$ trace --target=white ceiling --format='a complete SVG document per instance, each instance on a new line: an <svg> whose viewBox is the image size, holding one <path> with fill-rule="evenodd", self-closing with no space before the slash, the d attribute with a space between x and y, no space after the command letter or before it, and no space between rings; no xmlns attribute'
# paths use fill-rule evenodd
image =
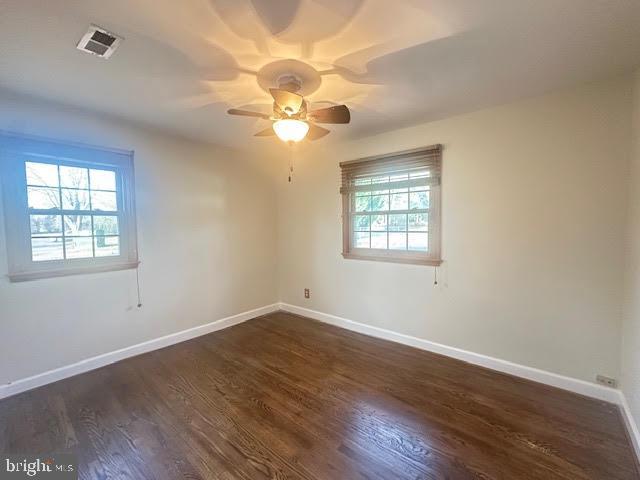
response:
<svg viewBox="0 0 640 480"><path fill-rule="evenodd" d="M259 84L255 73L261 70L263 87L273 73L270 64L283 59L298 59L314 69L300 70L300 76L317 77L306 84L310 101L346 103L352 110L352 125L331 127L335 132L321 141L376 133L549 91L558 88L628 71L640 64L640 0L109 0L0 0L0 87L116 115L188 136L231 146L258 146L275 139L253 139L251 133L265 127L262 120L227 116L226 109L256 104L256 108L269 109L269 96ZM119 49L109 61L76 51L75 45L93 22L126 38Z"/></svg>

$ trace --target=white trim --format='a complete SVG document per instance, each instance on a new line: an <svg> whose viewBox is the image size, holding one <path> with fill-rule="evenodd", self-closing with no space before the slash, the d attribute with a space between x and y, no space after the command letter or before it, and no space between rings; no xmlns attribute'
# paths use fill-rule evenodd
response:
<svg viewBox="0 0 640 480"><path fill-rule="evenodd" d="M85 143L68 140L64 140L41 136L22 133L0 129L0 137L12 138L42 142L46 142L69 146L99 150L106 152L121 154L127 156L132 156L135 150L120 149Z"/></svg>
<svg viewBox="0 0 640 480"><path fill-rule="evenodd" d="M620 403L619 390L535 368L480 354L380 328L357 322L333 315L281 302L280 308L285 311L304 316L343 328L367 335L399 343L454 358L477 365L530 380L616 404Z"/></svg>
<svg viewBox="0 0 640 480"><path fill-rule="evenodd" d="M236 325L246 321L279 310L279 304L273 304L237 314L202 325L154 339L80 361L76 363L51 370L29 377L25 378L0 386L0 399L4 398L54 382L108 365L124 359L159 349Z"/></svg>
<svg viewBox="0 0 640 480"><path fill-rule="evenodd" d="M68 268L57 270L33 271L34 272L15 273L9 274L8 277L11 282L19 282L58 277L82 274L100 273L105 272L139 268L140 262L117 263L98 266L89 266Z"/></svg>
<svg viewBox="0 0 640 480"><path fill-rule="evenodd" d="M622 391L619 391L619 402L622 415L628 433L635 453L639 463L640 463L640 431L631 411L625 395Z"/></svg>

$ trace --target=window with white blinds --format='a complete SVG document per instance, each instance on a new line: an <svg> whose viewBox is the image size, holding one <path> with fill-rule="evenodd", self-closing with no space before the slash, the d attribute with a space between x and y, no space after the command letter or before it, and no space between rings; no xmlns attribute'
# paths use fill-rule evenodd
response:
<svg viewBox="0 0 640 480"><path fill-rule="evenodd" d="M440 265L440 189L442 146L436 145L419 149L340 163L342 178L341 193L343 197L343 254L345 258L367 259L433 265Z"/></svg>
<svg viewBox="0 0 640 480"><path fill-rule="evenodd" d="M137 256L133 180L133 153L14 135L2 134L0 138L0 154L10 279L17 281L63 275L130 268L137 267Z"/></svg>

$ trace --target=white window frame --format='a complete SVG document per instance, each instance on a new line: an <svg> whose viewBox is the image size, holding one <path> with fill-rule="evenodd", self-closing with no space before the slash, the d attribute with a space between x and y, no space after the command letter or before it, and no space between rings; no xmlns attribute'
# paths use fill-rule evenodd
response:
<svg viewBox="0 0 640 480"><path fill-rule="evenodd" d="M343 243L342 256L346 259L368 260L423 265L438 266L442 264L441 251L441 179L442 146L438 144L427 147L364 158L339 163L342 170L342 182L341 193L342 197ZM429 209L419 211L409 210L404 211L389 210L387 214L407 214L428 212L428 250L424 252L417 251L367 248L355 248L354 243L354 216L359 214L355 208L355 190L362 188L355 185L356 178L362 175L366 176L389 175L411 171L413 169L428 169L431 173L429 192ZM385 184L381 182L380 186L384 190ZM402 182L409 184L411 180Z"/></svg>
<svg viewBox="0 0 640 480"><path fill-rule="evenodd" d="M8 275L10 280L14 282L61 276L137 268L138 260L134 184L133 152L64 142L36 137L0 132L0 174L2 178L3 205L8 264ZM31 251L30 211L28 207L25 162L49 163L59 165L112 170L116 172L116 182L119 230L120 254L116 256L42 261L33 261Z"/></svg>

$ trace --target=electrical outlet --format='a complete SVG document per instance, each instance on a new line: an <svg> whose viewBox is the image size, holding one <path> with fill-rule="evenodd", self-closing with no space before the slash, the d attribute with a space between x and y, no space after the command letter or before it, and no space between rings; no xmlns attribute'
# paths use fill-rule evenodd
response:
<svg viewBox="0 0 640 480"><path fill-rule="evenodd" d="M599 383L606 386L614 388L617 386L617 380L613 378L607 377L603 375L597 375L596 378L597 383Z"/></svg>
<svg viewBox="0 0 640 480"><path fill-rule="evenodd" d="M305 299L309 299L310 297L310 290L307 288L305 288L304 291L304 297Z"/></svg>

